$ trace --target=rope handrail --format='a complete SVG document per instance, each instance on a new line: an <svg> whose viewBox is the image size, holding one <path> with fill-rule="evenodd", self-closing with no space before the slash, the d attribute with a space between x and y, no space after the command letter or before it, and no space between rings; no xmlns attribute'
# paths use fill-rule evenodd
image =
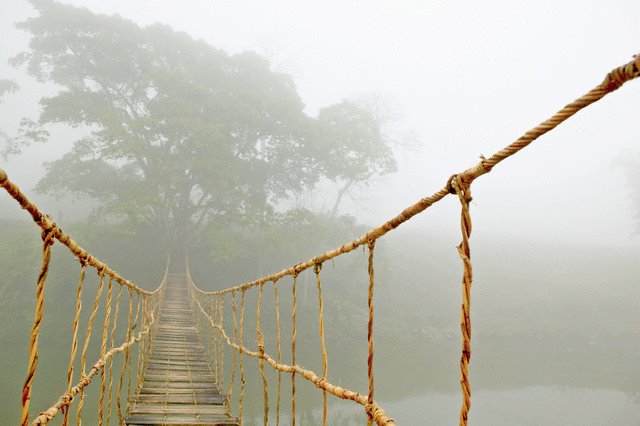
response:
<svg viewBox="0 0 640 426"><path fill-rule="evenodd" d="M381 426L387 425L391 426L395 424L394 420L388 417L382 407L369 396L332 384L326 380L326 377L318 375L316 372L302 367L296 364L288 365L277 360L268 354L261 348L257 351L253 351L244 346L236 344L232 340L226 333L223 327L218 323L208 314L203 306L201 301L194 297L193 301L197 306L199 311L207 320L214 329L218 331L227 345L239 352L266 362L279 372L295 373L311 382L318 388L339 398L352 400L364 407L367 413ZM187 269L187 281L191 290L197 290L197 286L194 283Z"/></svg>
<svg viewBox="0 0 640 426"><path fill-rule="evenodd" d="M42 229L42 266L37 280L35 316L31 331L27 375L22 391L22 404L21 425L25 426L29 423L31 395L39 357L38 348L39 335L44 315L44 292L51 259L51 248L56 240L63 244L79 262L81 266L80 278L77 289L75 314L73 322L71 353L67 373L67 389L53 406L41 413L31 424L37 425L48 423L60 410L64 411L63 425L67 425L70 405L76 394L80 393L77 417L80 422L84 398L84 390L96 374L101 373L99 411L99 425L103 422L104 399L106 391L106 375L110 376L106 417L108 422L112 407L113 377L112 373L113 355L123 352L128 360L131 345L141 341L145 342L148 338L148 331L139 333L137 337L133 334L132 310L133 294L137 295L139 302L144 299L143 326L153 328L153 312L161 301L162 293L168 272L168 260L164 278L161 284L153 291L144 290L109 267L83 248L35 205L8 177L6 172L0 168L0 184L19 205L30 214L33 220ZM99 285L87 327L81 358L81 380L77 385L72 386L75 359L78 347L78 324L81 307L82 290L87 265L98 271ZM85 371L87 350L90 342L91 332L105 281L108 276L106 307L100 350L101 356L87 374ZM124 287L128 288L130 308L126 342L115 348L115 336L117 325L117 318L122 291ZM109 348L107 347L111 317L112 295L112 287L114 282L120 286L116 296ZM121 417L120 385L118 389L117 400L118 416ZM127 368L122 367L121 371L120 384Z"/></svg>
<svg viewBox="0 0 640 426"><path fill-rule="evenodd" d="M359 238L334 249L323 253L315 257L278 272L241 284L221 290L209 292L197 289L203 293L215 295L248 289L255 286L296 274L351 251L369 242L374 241L413 217L422 212L448 195L456 193L452 185L453 177L458 176L463 184L468 186L477 178L489 172L499 163L526 147L538 138L556 127L582 109L621 87L625 83L640 76L640 54L636 54L629 63L616 68L609 72L601 83L581 97L566 105L551 117L528 131L515 141L497 152L488 158L482 158L480 162L460 173L453 174L447 181L445 186L430 196L421 199L381 225L370 230Z"/></svg>
<svg viewBox="0 0 640 426"><path fill-rule="evenodd" d="M22 209L26 210L31 216L36 224L46 233L52 233L53 237L68 248L71 252L80 262L88 264L100 272L110 276L119 284L130 288L137 293L141 295L150 295L159 290L159 287L152 291L145 290L122 276L81 247L70 235L66 233L34 204L28 198L19 188L17 185L10 180L6 171L0 168L0 184L13 199L18 202Z"/></svg>
<svg viewBox="0 0 640 426"><path fill-rule="evenodd" d="M197 287L188 275L193 300L200 311L233 350L259 359L259 366L263 379L265 407L265 426L268 418L267 390L263 368L265 359L277 372L292 372L292 420L295 424L295 374L301 375L323 390L323 424L327 423L327 391L341 398L352 399L365 407L369 425L374 420L378 425L395 424L373 400L374 385L373 372L374 343L372 333L374 312L373 299L374 274L373 267L373 248L377 240L384 235L441 200L450 194L456 194L461 204L461 217L460 222L462 241L457 248L463 266L461 316L462 348L460 362L460 383L462 395L462 404L460 410L460 426L467 425L471 401L471 391L468 368L471 352L471 322L470 313L471 295L470 291L473 279L469 240L472 228L469 207L471 200L471 185L475 179L491 171L496 165L515 154L581 110L621 87L625 83L640 76L640 54L634 56L633 60L609 72L601 83L574 101L566 105L552 116L488 158L482 157L479 163L459 173L453 174L442 188L430 196L421 199L381 225L370 230L359 238L293 266L242 284L214 291L205 291ZM323 306L319 271L325 262L366 244L369 248L369 289L368 296L369 318L367 333L369 352L367 360L369 384L369 394L365 396L342 388L338 391L326 381L327 367L327 355L324 343ZM275 290L279 280L287 276L293 276L292 342L292 366L285 365L265 354L262 332L259 328L263 286L272 281ZM295 340L296 278L302 272L312 268L316 275L319 303L320 340L322 345L323 377L295 365ZM197 297L221 297L230 294L235 307L235 291L242 293L241 325L244 313L245 291L258 286L259 290L257 316L258 326L258 352L254 352L243 346L240 331L240 344L235 343L236 333L234 328L234 342L229 338L221 324L217 324L202 307ZM242 413L242 392L238 406ZM278 326L278 349L280 346L279 323ZM240 369L242 375L242 362Z"/></svg>
<svg viewBox="0 0 640 426"><path fill-rule="evenodd" d="M185 259L185 274L191 295L191 305L198 316L198 330L202 319L211 327L204 330L212 338L211 362L215 364L215 378L221 385L224 378L224 359L223 342L232 349L234 354L229 397L233 389L237 352L239 356L240 381L239 422L242 418L245 379L242 354L257 358L263 385L264 423L268 422L269 404L267 380L264 370L264 361L278 372L276 425L280 418L280 399L281 373L292 373L292 424L296 422L295 403L295 375L301 376L323 391L323 425L327 423L327 393L361 404L368 417L368 424L391 425L396 424L374 400L374 374L373 370L374 344L373 333L374 311L374 248L377 240L450 194L456 194L461 206L460 224L462 240L457 249L463 266L461 316L462 348L460 362L460 382L462 394L459 425L467 425L471 400L471 391L468 368L471 352L470 291L473 279L469 239L472 229L469 207L471 200L471 186L474 180L492 170L496 165L515 154L581 110L621 87L625 83L640 76L640 55L636 55L632 61L612 70L599 85L566 106L507 146L462 172L453 174L442 189L406 208L399 214L354 240L296 265L242 284L215 291L204 291L195 285L189 271L188 259ZM85 388L100 372L99 424L103 425L105 392L108 396L106 419L108 424L111 415L113 383L113 355L125 352L118 385L117 396L118 419L123 422L120 399L125 373L129 371L128 390L130 395L132 370L130 353L134 344L140 342L138 354L136 388L138 393L155 334L156 318L165 296L164 290L169 274L168 260L162 284L153 291L147 291L117 273L84 249L45 214L10 180L4 170L0 169L0 184L42 230L42 266L37 280L35 316L31 333L28 371L22 394L22 426L28 425L31 393L38 357L38 337L43 318L45 284L51 259L51 248L55 240L65 245L81 265L80 277L77 288L70 359L67 371L67 389L51 407L38 415L32 425L46 424L61 410L64 414L63 425L67 424L68 410L76 394L80 394L77 418L80 423ZM360 393L329 383L327 376L328 359L325 341L321 271L324 262L351 251L366 244L368 248L368 268L369 281L367 298L368 312L367 334L368 352L367 362L368 394ZM310 269L314 272L318 295L318 321L322 360L322 375L296 364L296 284L299 273ZM87 266L94 268L99 274L99 284L89 318L81 355L81 380L72 386L78 343L78 324L80 316L82 291ZM277 282L288 275L293 278L292 295L291 366L282 362L280 323ZM273 283L277 344L277 360L266 353L262 322L263 285ZM242 334L245 308L245 291L258 287L256 326L258 351L254 351L244 346ZM100 357L89 371L85 372L87 348L105 284L107 289L100 346ZM124 342L119 346L115 345L120 300L125 286L129 294L129 318ZM225 296L230 296L233 316L233 338L226 332L223 324ZM237 322L236 292L241 292L240 316ZM113 282L120 285L113 311ZM141 314L142 328L136 336L133 332ZM137 311L133 317L133 293L137 295Z"/></svg>
<svg viewBox="0 0 640 426"><path fill-rule="evenodd" d="M132 336L129 340L124 342L119 346L111 349L95 362L89 373L82 378L71 390L61 395L57 402L49 408L40 413L33 421L31 425L45 425L55 417L59 411L70 405L76 395L89 385L95 375L102 371L107 363L116 353L120 353L126 350L136 343L141 341L151 330L152 325L155 323L155 316L151 312L151 319L150 323L144 326L137 336Z"/></svg>
<svg viewBox="0 0 640 426"><path fill-rule="evenodd" d="M69 408L78 392L83 397L84 390L98 373L102 373L101 380L105 378L104 371L108 361L112 365L112 359L115 354L126 351L127 358L132 345L151 339L159 307L162 303L162 291L167 283L169 272L169 263L167 262L164 277L158 289L144 299L147 305L142 319L143 325L137 336L131 333L136 321L129 320L127 338L120 346L114 347L112 338L111 350L105 351L95 363L87 374L82 373L82 378L75 386L71 387L59 397L55 404L40 413L32 422L32 426L46 425L62 410L66 416L69 412ZM102 411L105 390L102 384L100 394L101 398L99 406ZM126 358L121 370L120 383L123 380L126 362ZM99 420L102 425L103 413L99 412ZM117 394L119 403L120 389ZM131 319L132 313L130 308L129 314ZM110 387L109 392L110 398L112 389ZM109 372L112 381L113 375ZM112 333L116 330L114 325ZM113 317L116 323L117 317ZM65 416L64 424L67 421Z"/></svg>

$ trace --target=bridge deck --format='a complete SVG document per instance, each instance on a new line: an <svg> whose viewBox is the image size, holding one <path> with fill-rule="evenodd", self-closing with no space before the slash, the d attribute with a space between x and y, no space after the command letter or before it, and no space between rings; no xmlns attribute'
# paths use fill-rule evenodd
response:
<svg viewBox="0 0 640 426"><path fill-rule="evenodd" d="M165 293L165 299L160 316L140 391L129 402L128 415L124 422L128 425L238 425L237 421L226 413L224 404L225 398L218 387L214 376L207 362L204 349L197 335L195 320L189 302L189 296L184 275L170 274Z"/></svg>

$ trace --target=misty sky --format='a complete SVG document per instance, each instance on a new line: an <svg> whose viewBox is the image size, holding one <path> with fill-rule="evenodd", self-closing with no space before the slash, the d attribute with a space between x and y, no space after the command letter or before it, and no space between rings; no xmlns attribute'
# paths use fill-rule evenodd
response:
<svg viewBox="0 0 640 426"><path fill-rule="evenodd" d="M404 207L442 187L450 175L476 163L480 154L488 156L601 81L609 69L627 62L640 50L640 1L573 1L499 2L397 1L249 2L202 0L165 1L137 0L76 0L67 2L102 13L116 13L144 25L159 21L232 53L253 49L270 58L275 69L292 74L309 113L343 98L375 95L384 98L396 117L394 133L414 136L414 147L398 151L400 169L397 174L377 180L352 203L342 209L373 225L399 212ZM640 237L636 236L623 171L615 165L629 153L640 152L640 133L637 126L640 107L640 81L634 81L577 116L474 183L474 238L493 235L588 243L640 246ZM17 79L23 89L0 105L0 127L11 134L22 116L34 115L39 97L53 89L38 86L21 72L6 65L6 60L27 46L28 35L14 29L12 24L33 13L29 4L21 0L0 0L0 78ZM37 146L3 164L13 179L29 190L41 174L40 163L66 153L74 132L54 131L49 145ZM423 215L413 225L436 231L457 229L459 205L453 196Z"/></svg>

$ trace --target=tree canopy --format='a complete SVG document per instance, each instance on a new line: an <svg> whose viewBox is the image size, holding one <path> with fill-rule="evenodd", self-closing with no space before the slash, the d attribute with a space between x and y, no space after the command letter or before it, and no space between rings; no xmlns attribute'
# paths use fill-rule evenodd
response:
<svg viewBox="0 0 640 426"><path fill-rule="evenodd" d="M166 231L168 235L189 238L211 222L232 223L245 216L256 218L268 216L277 204L298 192L314 188L321 178L333 181L345 190L376 175L395 171L395 160L375 117L358 103L345 101L322 109L317 118L308 115L291 76L273 71L266 59L251 51L232 55L160 23L144 27L117 16L108 16L49 0L32 0L38 14L16 25L32 35L28 49L10 60L16 66L25 65L28 73L42 82L51 82L61 88L54 96L41 98L41 112L35 120L22 120L22 142L47 140L49 125L57 123L89 129L62 158L46 163L46 174L36 189L51 193L71 192L97 199L101 215L123 218L135 223L145 223ZM340 193L333 210L334 214L342 197Z"/></svg>

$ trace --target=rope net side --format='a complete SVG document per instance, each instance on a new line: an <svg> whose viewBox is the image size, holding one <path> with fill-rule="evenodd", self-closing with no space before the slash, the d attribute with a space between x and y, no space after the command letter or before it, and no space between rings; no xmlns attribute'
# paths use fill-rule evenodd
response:
<svg viewBox="0 0 640 426"><path fill-rule="evenodd" d="M77 399L76 422L81 424L85 398L85 391L96 375L100 375L97 425L109 424L114 406L114 399L118 420L122 424L123 414L122 399L128 397L131 386L123 390L124 377L131 374L131 357L134 344L138 344L140 359L147 354L153 334L155 321L162 299L166 275L160 286L154 291L146 291L123 277L84 249L26 197L16 185L8 179L7 174L0 168L0 184L23 209L28 211L42 232L42 259L36 285L36 298L34 320L31 329L27 373L22 392L21 426L48 424L62 411L62 425L68 425L72 402ZM71 340L69 361L66 373L66 387L55 403L32 418L30 411L33 387L40 355L39 346L40 329L45 319L45 289L52 256L52 247L56 241L67 247L80 266L78 283L75 289L75 308L71 319ZM81 316L87 269L92 268L98 275L98 285L86 325L81 327ZM98 313L102 309L104 314L99 342L91 340ZM114 388L113 357L124 353L120 371L116 373L118 386ZM120 312L127 308L120 308L123 293L128 300L127 322L118 319ZM99 356L87 371L87 359L91 348L98 349ZM134 297L138 300L138 312L133 316ZM122 342L116 342L116 336L125 336ZM80 370L76 378L76 365ZM106 287L106 298L102 297ZM138 327L139 333L133 333ZM83 336L82 344L79 336Z"/></svg>
<svg viewBox="0 0 640 426"><path fill-rule="evenodd" d="M264 424L268 422L270 408L264 366L265 362L278 372L277 405L276 423L279 421L281 373L291 373L291 424L296 423L296 375L313 383L323 393L323 425L327 422L327 394L356 402L364 408L369 424L390 425L396 424L374 400L374 286L375 282L374 259L374 248L377 240L450 194L456 194L461 204L461 242L457 250L462 263L461 304L461 329L462 343L460 363L460 381L462 398L459 425L466 425L471 404L471 388L468 368L471 356L471 287L473 278L470 248L471 224L470 208L472 183L477 178L489 172L499 163L515 154L557 126L582 109L621 87L626 82L640 76L640 55L636 55L632 61L611 71L600 84L576 100L568 104L551 117L529 131L512 143L488 158L482 157L478 164L449 178L443 188L411 205L396 216L353 241L283 270L248 282L216 291L204 291L196 286L187 271L194 309L202 324L208 324L233 351L234 360L238 356L242 384L239 403L239 419L242 423L244 388L243 356L248 356L257 360L263 384ZM325 343L322 290L320 274L323 263L352 251L364 245L369 249L367 267L369 278L367 298L368 316L366 335L368 347L367 366L368 392L359 393L333 384L328 381L328 358ZM298 275L307 270L314 270L318 295L318 317L322 371L316 372L305 369L296 363L296 335L297 291ZM291 344L291 366L282 362L279 323L277 327L277 356L270 355L266 350L260 322L263 286L271 282L275 289L285 277L292 277ZM206 308L215 298L230 298L233 304L237 291L242 293L242 306L239 321L239 334L234 324L233 336L229 336L218 316L208 314ZM253 350L243 344L242 329L246 293L255 289L258 293L257 321L258 325L257 350ZM278 322L280 313L276 303L274 316ZM236 310L234 304L233 317L236 325ZM235 362L231 377L235 377Z"/></svg>

